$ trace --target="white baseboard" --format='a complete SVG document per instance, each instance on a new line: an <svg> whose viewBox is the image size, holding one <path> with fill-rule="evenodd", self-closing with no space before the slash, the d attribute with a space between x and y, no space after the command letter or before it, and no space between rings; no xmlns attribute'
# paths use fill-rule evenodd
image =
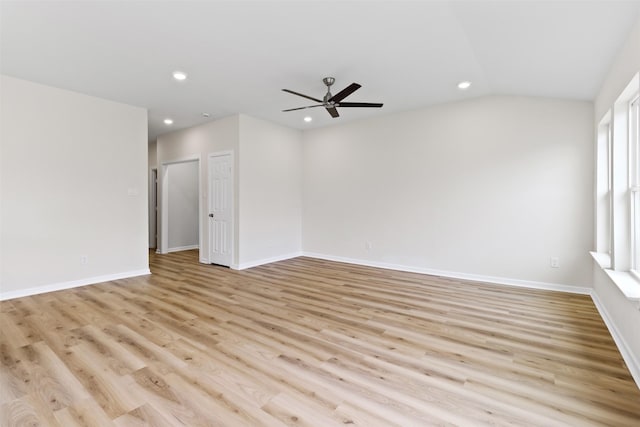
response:
<svg viewBox="0 0 640 427"><path fill-rule="evenodd" d="M149 268L138 270L99 276L90 277L72 281L56 283L12 291L4 292L0 292L0 301L56 291L89 285L116 280L151 274Z"/></svg>
<svg viewBox="0 0 640 427"><path fill-rule="evenodd" d="M630 349L624 338L617 328L615 324L595 291L591 293L592 300L614 340L634 380L640 389L640 362L638 359Z"/></svg>
<svg viewBox="0 0 640 427"><path fill-rule="evenodd" d="M294 253L285 254L253 261L246 262L234 264L231 265L231 268L237 270L242 270L262 265L294 258L301 256L303 252L292 252Z"/></svg>
<svg viewBox="0 0 640 427"><path fill-rule="evenodd" d="M188 245L190 246L185 246L169 248L167 249L166 253L176 252L188 250L199 249L199 245Z"/></svg>
<svg viewBox="0 0 640 427"><path fill-rule="evenodd" d="M395 264L377 262L373 261L349 258L310 252L303 252L303 256L327 260L372 267L423 274L458 279L520 287L546 290L559 291L578 294L591 295L592 288L567 285L523 280L500 277L471 274L439 270Z"/></svg>

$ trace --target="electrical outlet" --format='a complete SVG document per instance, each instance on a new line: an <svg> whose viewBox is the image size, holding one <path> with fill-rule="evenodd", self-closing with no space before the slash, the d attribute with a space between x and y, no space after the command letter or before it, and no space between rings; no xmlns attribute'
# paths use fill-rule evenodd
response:
<svg viewBox="0 0 640 427"><path fill-rule="evenodd" d="M88 263L88 255L81 255L80 258L80 264L83 265L87 265Z"/></svg>
<svg viewBox="0 0 640 427"><path fill-rule="evenodd" d="M365 248L368 252L369 251L372 249L372 243L368 241L365 244Z"/></svg>
<svg viewBox="0 0 640 427"><path fill-rule="evenodd" d="M557 257L551 257L550 260L550 267L553 268L559 268L559 258Z"/></svg>

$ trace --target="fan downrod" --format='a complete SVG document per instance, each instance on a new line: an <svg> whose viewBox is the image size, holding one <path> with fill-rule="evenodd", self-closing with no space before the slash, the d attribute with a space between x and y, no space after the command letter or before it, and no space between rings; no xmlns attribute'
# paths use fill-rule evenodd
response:
<svg viewBox="0 0 640 427"><path fill-rule="evenodd" d="M323 77L323 82L327 87L327 93L324 95L323 99L323 103L326 108L333 108L335 104L329 101L332 97L330 90L331 85L333 85L335 81L335 78L331 77L325 77L324 79Z"/></svg>

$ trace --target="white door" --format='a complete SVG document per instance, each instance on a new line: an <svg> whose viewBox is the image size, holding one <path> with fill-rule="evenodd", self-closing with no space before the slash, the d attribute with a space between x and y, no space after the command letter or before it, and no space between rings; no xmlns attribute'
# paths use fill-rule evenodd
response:
<svg viewBox="0 0 640 427"><path fill-rule="evenodd" d="M233 175L232 168L232 159L230 154L216 155L209 157L209 233L210 237L209 242L209 263L230 266L232 261L232 235L233 231L232 222L232 179Z"/></svg>

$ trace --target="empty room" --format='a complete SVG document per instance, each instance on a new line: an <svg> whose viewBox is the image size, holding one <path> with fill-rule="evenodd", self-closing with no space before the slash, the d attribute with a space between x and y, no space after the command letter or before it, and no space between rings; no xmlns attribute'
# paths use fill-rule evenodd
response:
<svg viewBox="0 0 640 427"><path fill-rule="evenodd" d="M453 1L1 1L0 13L0 426L483 426L640 426L640 1Z"/></svg>

